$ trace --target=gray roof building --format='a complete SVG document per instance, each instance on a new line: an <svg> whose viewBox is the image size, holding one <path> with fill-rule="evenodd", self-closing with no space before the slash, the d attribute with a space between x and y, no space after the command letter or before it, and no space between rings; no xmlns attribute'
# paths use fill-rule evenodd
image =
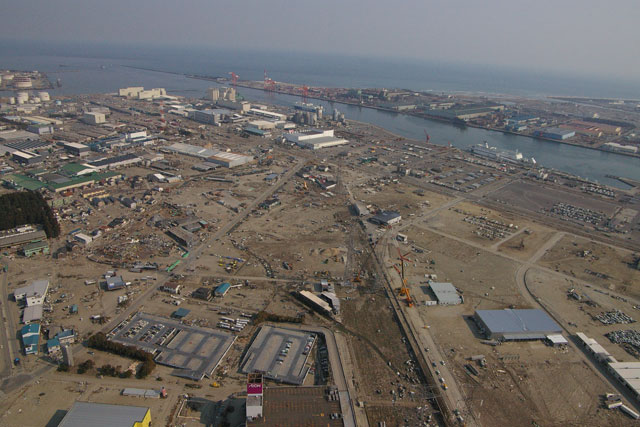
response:
<svg viewBox="0 0 640 427"><path fill-rule="evenodd" d="M437 300L439 305L456 305L462 303L462 300L455 287L450 283L446 283L430 282L429 284L432 291Z"/></svg>
<svg viewBox="0 0 640 427"><path fill-rule="evenodd" d="M484 332L489 339L508 340L531 340L544 339L547 335L558 334L562 332L562 328L557 323L541 310L537 309L506 309L502 310L477 310L474 316L477 324Z"/></svg>
<svg viewBox="0 0 640 427"><path fill-rule="evenodd" d="M146 407L142 407L118 405L84 402L75 402L71 409L67 413L60 423L58 427L78 427L82 426L103 427L120 427L129 426L133 427L137 423L143 423L147 417L150 419L150 409Z"/></svg>

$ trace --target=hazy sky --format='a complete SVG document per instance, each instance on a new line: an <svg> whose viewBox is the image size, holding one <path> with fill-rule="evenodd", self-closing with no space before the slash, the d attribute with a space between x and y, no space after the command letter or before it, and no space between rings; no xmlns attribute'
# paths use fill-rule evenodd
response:
<svg viewBox="0 0 640 427"><path fill-rule="evenodd" d="M421 60L491 64L587 74L617 76L637 79L640 66L640 0L534 0L434 0L371 0L367 1L307 0L289 1L277 0L227 1L205 0L3 0L0 15L0 39L11 40L85 41L145 43L283 50L415 58Z"/></svg>

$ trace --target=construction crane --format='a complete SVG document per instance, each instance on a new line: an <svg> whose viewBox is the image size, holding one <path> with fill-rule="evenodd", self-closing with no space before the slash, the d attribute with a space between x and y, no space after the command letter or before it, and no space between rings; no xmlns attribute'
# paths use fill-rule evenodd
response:
<svg viewBox="0 0 640 427"><path fill-rule="evenodd" d="M394 263L394 267L401 277L402 285L400 291L400 296L405 296L408 307L413 307L413 301L410 295L410 291L407 285L407 282L405 276L404 267L405 261L410 263L410 259L406 258L406 257L410 252L403 255L398 247L398 252L401 265L401 271Z"/></svg>
<svg viewBox="0 0 640 427"><path fill-rule="evenodd" d="M233 72L228 73L231 75L231 81L233 86L236 86L239 76Z"/></svg>

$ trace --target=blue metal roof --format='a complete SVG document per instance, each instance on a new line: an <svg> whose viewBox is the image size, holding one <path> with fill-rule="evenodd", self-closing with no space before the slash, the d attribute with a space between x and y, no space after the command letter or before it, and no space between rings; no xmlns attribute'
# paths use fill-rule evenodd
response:
<svg viewBox="0 0 640 427"><path fill-rule="evenodd" d="M215 293L218 294L223 294L229 290L231 286L231 284L226 282L220 285L215 289Z"/></svg>
<svg viewBox="0 0 640 427"><path fill-rule="evenodd" d="M49 349L60 346L60 342L59 342L58 338L54 338L47 341L47 348Z"/></svg>
<svg viewBox="0 0 640 427"><path fill-rule="evenodd" d="M30 324L23 326L21 330L21 335L23 336L29 334L39 334L40 332L40 325L36 323L30 323Z"/></svg>

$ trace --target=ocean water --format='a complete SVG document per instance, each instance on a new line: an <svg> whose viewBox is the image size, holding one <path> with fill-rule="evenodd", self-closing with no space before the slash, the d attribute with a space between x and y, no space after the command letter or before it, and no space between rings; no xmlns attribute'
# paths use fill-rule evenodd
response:
<svg viewBox="0 0 640 427"><path fill-rule="evenodd" d="M493 73L487 69L477 70L470 68L407 62L404 68L395 63L379 60L296 54L292 53L234 52L206 49L180 49L140 48L109 46L29 45L18 48L13 44L0 41L0 68L36 70L46 72L52 81L61 79L62 87L49 91L54 95L115 92L118 88L128 86L163 87L171 94L197 98L203 97L207 87L216 86L214 82L189 78L180 73L214 76L226 76L233 70L243 79L261 80L265 69L274 80L320 86L409 88L414 90L463 91L521 94L543 96L545 92L565 95L634 98L640 96L622 82L597 83L587 80L558 78L508 71ZM432 143L463 148L486 141L491 145L503 149L518 150L528 157L534 157L541 166L566 172L602 183L623 188L627 186L606 175L624 176L640 181L640 159L553 142L471 128L460 128L447 123L355 106L312 100L330 113L337 107L349 119L371 123L408 138L423 140L425 130L430 134ZM251 101L291 106L300 101L300 97L267 93L258 90L238 88L239 93ZM133 67L164 71L151 71Z"/></svg>

